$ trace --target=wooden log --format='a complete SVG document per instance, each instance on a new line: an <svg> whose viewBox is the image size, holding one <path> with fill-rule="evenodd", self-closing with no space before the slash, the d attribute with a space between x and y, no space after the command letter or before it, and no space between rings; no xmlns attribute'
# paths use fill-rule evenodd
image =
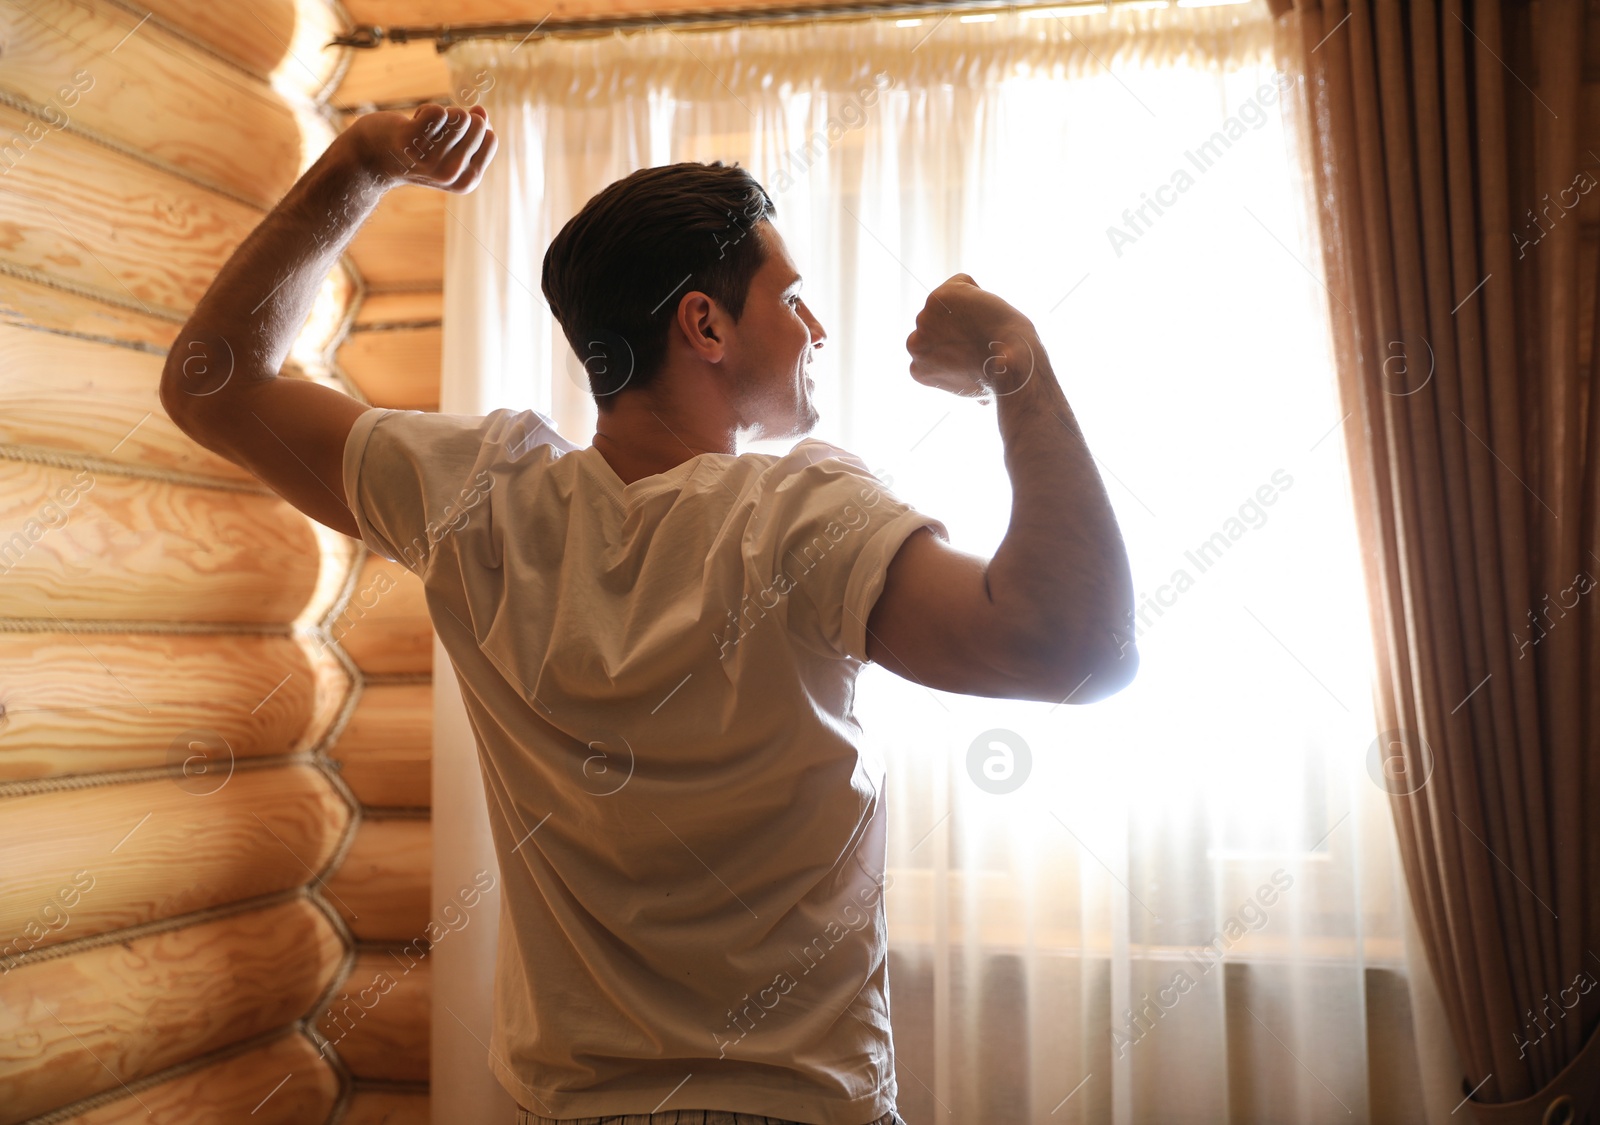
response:
<svg viewBox="0 0 1600 1125"><path fill-rule="evenodd" d="M45 274L66 284L127 301L152 315L183 318L203 294L229 254L261 218L260 211L70 132L57 131L7 106L0 106L0 149L6 189L0 196L0 261ZM262 279L263 298L275 282Z"/></svg>
<svg viewBox="0 0 1600 1125"><path fill-rule="evenodd" d="M338 909L357 940L409 943L425 937L429 915L432 859L431 823L424 819L363 820L341 866L326 882L329 901Z"/></svg>
<svg viewBox="0 0 1600 1125"><path fill-rule="evenodd" d="M375 1090L356 1090L341 1125L430 1125L430 1095L426 1092L405 1093Z"/></svg>
<svg viewBox="0 0 1600 1125"><path fill-rule="evenodd" d="M236 195L266 209L279 199L298 175L302 156L302 135L294 112L268 84L221 65L203 49L160 24L100 0L37 0L25 12L17 5L0 6L0 36L6 40L6 66L0 70L0 90L36 105L48 129L74 128L102 136L198 182Z"/></svg>
<svg viewBox="0 0 1600 1125"><path fill-rule="evenodd" d="M248 9L251 19L238 19L239 10L208 0L143 0L140 6L155 13L156 18L198 40L242 68L259 77L272 80L276 89L290 88L311 99L331 81L346 49L326 47L332 37L342 31L345 24L335 6L322 0L254 0Z"/></svg>
<svg viewBox="0 0 1600 1125"><path fill-rule="evenodd" d="M166 354L50 332L0 325L0 363L9 376L0 389L0 442L79 452L116 463L169 469L268 490L253 474L193 441L172 422L158 395ZM314 360L308 369L292 359L284 364L280 377L321 382L344 390L320 365L321 354L337 329L328 328L328 341L312 347L305 331L295 344L296 351L306 345ZM353 295L349 275L338 269L324 283L317 305L347 302ZM343 315L335 307L324 315Z"/></svg>
<svg viewBox="0 0 1600 1125"><path fill-rule="evenodd" d="M431 42L420 41L406 44L384 44L378 48L353 51L350 64L331 100L340 109L397 102L406 103L449 98L450 80L447 61L435 49ZM437 10L421 23L432 26L440 21Z"/></svg>
<svg viewBox="0 0 1600 1125"><path fill-rule="evenodd" d="M399 1081L428 1081L431 998L431 959L405 959L387 952L368 951L359 953L342 991L316 1022L317 1029L330 1040L353 1074L359 1078Z"/></svg>
<svg viewBox="0 0 1600 1125"><path fill-rule="evenodd" d="M347 700L357 691L355 679L335 651L336 647L319 635L300 633L294 638L306 654L312 668L311 676L315 689L311 720L294 745L294 753L308 751L327 742L330 733L340 718ZM346 555L335 555L329 541L337 540L337 546L353 554L360 552L359 544L353 544L340 533L314 525L318 529L325 556L333 556L328 569L335 572L344 571ZM317 607L318 601L314 598L312 605Z"/></svg>
<svg viewBox="0 0 1600 1125"><path fill-rule="evenodd" d="M0 617L40 617L43 606L60 619L145 620L204 622L292 622L315 588L320 562L315 539L304 516L280 498L13 461L0 478Z"/></svg>
<svg viewBox="0 0 1600 1125"><path fill-rule="evenodd" d="M408 684L368 684L362 691L355 710L329 756L338 763L341 777L365 806L428 807L431 803L431 772L433 689L431 682Z"/></svg>
<svg viewBox="0 0 1600 1125"><path fill-rule="evenodd" d="M160 1121L161 1125L215 1125L219 1122L249 1122L253 1125L299 1125L327 1120L339 1094L339 1079L329 1063L306 1037L293 1031L267 1045L181 1075L71 1117L60 1125L132 1125L136 1122Z"/></svg>
<svg viewBox="0 0 1600 1125"><path fill-rule="evenodd" d="M0 325L0 369L7 373L0 385L0 443L75 451L120 463L159 467L237 482L259 484L250 473L194 442L173 423L158 399L165 356L51 333Z"/></svg>
<svg viewBox="0 0 1600 1125"><path fill-rule="evenodd" d="M202 792L220 782L234 761L295 752L315 715L316 681L306 651L290 637L265 635L137 634L18 632L0 634L0 679L4 685L4 712L0 716L0 781L170 765L183 766L191 791Z"/></svg>
<svg viewBox="0 0 1600 1125"><path fill-rule="evenodd" d="M342 966L345 946L327 916L306 898L24 965L8 974L0 1014L0 1055L0 1125L9 1125L67 1103L129 1083L186 1060L292 1023L313 1008Z"/></svg>
<svg viewBox="0 0 1600 1125"><path fill-rule="evenodd" d="M370 291L401 289L442 290L444 270L444 242L446 218L446 193L416 185L407 185L389 191L349 245L349 253ZM431 54L433 47L424 43Z"/></svg>
<svg viewBox="0 0 1600 1125"><path fill-rule="evenodd" d="M96 300L37 282L6 276L0 287L0 323L105 341L132 347L140 347L163 354L170 348L181 326L181 319L164 319L122 305ZM129 297L119 292L111 295L127 302Z"/></svg>
<svg viewBox="0 0 1600 1125"><path fill-rule="evenodd" d="M345 611L330 625L330 632L365 675L432 674L433 632L421 580L402 565L369 553L363 565L356 589Z"/></svg>
<svg viewBox="0 0 1600 1125"><path fill-rule="evenodd" d="M374 406L436 411L440 400L442 353L442 329L438 327L354 331L346 338L338 353L339 365Z"/></svg>
<svg viewBox="0 0 1600 1125"><path fill-rule="evenodd" d="M297 90L311 103L324 104L338 83L352 50L332 45L331 39L349 29L348 20L341 6L331 0L297 0L293 36L286 45L286 54L274 69L271 80L277 90Z"/></svg>
<svg viewBox="0 0 1600 1125"><path fill-rule="evenodd" d="M171 319L34 282L7 276L0 292L0 323L141 349L163 358L174 342L184 317L170 313ZM281 374L293 377L295 364L317 369L344 328L345 312L354 297L356 285L353 270L342 263L324 281L306 323L292 345L289 360ZM132 303L132 298L121 292L102 293L103 298Z"/></svg>
<svg viewBox="0 0 1600 1125"><path fill-rule="evenodd" d="M442 322L443 309L442 290L433 289L412 291L376 292L369 293L356 310L353 327L356 331L377 325L400 323L418 325Z"/></svg>
<svg viewBox="0 0 1600 1125"><path fill-rule="evenodd" d="M176 778L32 794L0 799L0 870L6 873L7 891L0 899L0 957L26 960L29 951L66 941L284 890L311 882L329 861L351 814L326 777L313 766L297 764L280 767L236 770L219 789L198 791Z"/></svg>

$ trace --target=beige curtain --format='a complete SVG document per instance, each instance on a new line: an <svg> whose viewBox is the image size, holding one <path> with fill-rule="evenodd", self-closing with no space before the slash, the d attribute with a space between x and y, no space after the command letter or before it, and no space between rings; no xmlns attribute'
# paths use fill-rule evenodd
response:
<svg viewBox="0 0 1600 1125"><path fill-rule="evenodd" d="M1600 397L1594 394L1595 229L1600 167L1582 48L1595 19L1575 0L1526 5L1491 0L1432 2L1276 0L1284 68L1300 77L1299 96L1286 103L1300 140L1320 221L1350 459L1379 661L1379 712L1392 744L1391 799L1410 894L1463 1066L1462 1091L1482 1122L1600 1121L1600 820L1600 632L1593 589L1600 577L1596 439L1600 434Z"/></svg>
<svg viewBox="0 0 1600 1125"><path fill-rule="evenodd" d="M1326 312L1297 182L1302 166L1282 127L1269 11L1260 3L1057 18L928 19L462 44L448 52L458 100L482 100L502 139L502 155L474 194L452 199L447 243L445 381L470 402L536 407L582 445L594 430L582 374L538 294L543 247L592 193L636 168L686 159L740 161L767 185L829 341L818 357L819 436L854 450L900 493L946 521L958 546L991 553L1005 531L1009 494L993 410L915 387L906 374L905 337L931 286L960 270L1014 301L1038 324L1116 503L1141 595L1141 680L1118 698L1087 709L933 694L871 666L859 680L855 712L888 776L890 987L902 1113L909 1122L1212 1125L1220 1121L1413 1125L1422 1118L1392 817L1367 765L1375 737L1371 659ZM435 821L441 848L472 837L469 825ZM459 1020L436 1010L435 1038L453 1034L474 1048Z"/></svg>

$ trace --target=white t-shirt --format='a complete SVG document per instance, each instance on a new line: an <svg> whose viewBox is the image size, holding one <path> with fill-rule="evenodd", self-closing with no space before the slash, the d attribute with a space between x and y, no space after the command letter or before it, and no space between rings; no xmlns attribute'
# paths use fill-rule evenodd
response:
<svg viewBox="0 0 1600 1125"><path fill-rule="evenodd" d="M537 412L499 409L484 417L375 409L357 418L343 455L345 491L365 543L422 576L431 619L455 668L477 743L503 884L490 1067L520 1104L544 1117L583 1117L704 1108L831 1125L863 1125L896 1103L883 900L886 812L882 765L862 753L852 694L866 654L866 622L897 549L921 525L948 539L944 525L894 497L857 457L822 441L802 440L789 454L702 455L626 486L593 447L577 448Z"/></svg>

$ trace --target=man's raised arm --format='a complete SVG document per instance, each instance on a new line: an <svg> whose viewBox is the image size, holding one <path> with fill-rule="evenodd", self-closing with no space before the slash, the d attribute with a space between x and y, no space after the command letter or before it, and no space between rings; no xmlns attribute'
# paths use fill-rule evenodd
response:
<svg viewBox="0 0 1600 1125"><path fill-rule="evenodd" d="M344 495L341 458L353 421L369 408L338 391L304 380L279 378L279 373L320 287L353 236L390 187L411 182L457 193L472 190L497 146L481 106L470 112L429 104L411 114L386 112L364 115L342 133L230 257L189 318L168 355L160 391L162 405L180 428L197 442L245 468L310 517L354 537L360 536Z"/></svg>
<svg viewBox="0 0 1600 1125"><path fill-rule="evenodd" d="M959 273L932 292L907 343L913 379L962 396L994 395L1012 493L1011 518L1006 535L990 561L954 549L924 528L908 538L889 566L885 586L868 620L868 653L873 661L926 686L973 695L1077 703L1090 703L1119 691L1133 679L1139 662L1134 644L1132 579L1122 537L1096 466L1031 322L1009 304Z"/></svg>

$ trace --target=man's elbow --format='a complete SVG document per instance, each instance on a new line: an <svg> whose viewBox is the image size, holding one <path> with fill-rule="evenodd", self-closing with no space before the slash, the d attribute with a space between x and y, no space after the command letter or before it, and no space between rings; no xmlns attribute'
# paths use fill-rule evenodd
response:
<svg viewBox="0 0 1600 1125"><path fill-rule="evenodd" d="M158 399L163 409L177 428L198 445L231 460L229 436L243 410L240 396L250 383L232 370L231 363L220 367L196 350L180 351L176 344L167 357L158 391Z"/></svg>
<svg viewBox="0 0 1600 1125"><path fill-rule="evenodd" d="M1118 693L1130 685L1136 677L1139 665L1139 653L1131 638L1116 637L1104 644L1089 646L1078 644L1059 648L1045 658L1041 674L1053 699L1065 704L1083 705L1098 702Z"/></svg>
<svg viewBox="0 0 1600 1125"><path fill-rule="evenodd" d="M208 405L215 405L220 391L237 381L234 377L241 359L225 336L191 332L185 328L166 355L159 390L159 399L168 416L182 429L190 433L201 410Z"/></svg>
<svg viewBox="0 0 1600 1125"><path fill-rule="evenodd" d="M184 400L190 397L183 392L177 382L164 372L159 388L158 397L163 410L179 429L187 432L186 423L186 404Z"/></svg>
<svg viewBox="0 0 1600 1125"><path fill-rule="evenodd" d="M1104 659L1089 674L1090 678L1083 684L1085 694L1068 702L1089 703L1097 702L1120 692L1130 685L1136 678L1140 660L1138 651L1130 639L1121 648Z"/></svg>
<svg viewBox="0 0 1600 1125"><path fill-rule="evenodd" d="M181 429L188 433L189 421L196 401L195 395L186 389L183 357L180 351L181 344L175 344L168 354L163 368L158 395L162 407L172 421Z"/></svg>

